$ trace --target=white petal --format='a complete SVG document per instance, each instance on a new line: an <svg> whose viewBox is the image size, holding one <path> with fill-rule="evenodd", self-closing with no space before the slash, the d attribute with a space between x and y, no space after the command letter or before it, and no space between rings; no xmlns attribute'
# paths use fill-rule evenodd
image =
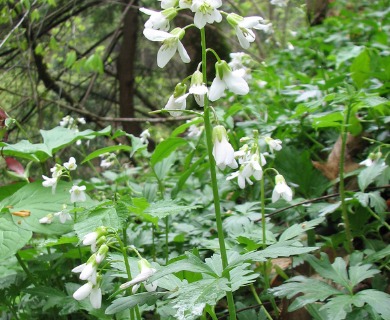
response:
<svg viewBox="0 0 390 320"><path fill-rule="evenodd" d="M90 301L93 308L98 309L101 307L102 296L101 289L101 288L97 287L99 288L94 288L91 290L90 297Z"/></svg>
<svg viewBox="0 0 390 320"><path fill-rule="evenodd" d="M199 12L196 12L194 18L194 22L195 26L201 29L206 25L207 21L207 17L203 14Z"/></svg>
<svg viewBox="0 0 390 320"><path fill-rule="evenodd" d="M235 29L237 37L242 48L247 49L250 47L250 44L246 37L244 35L240 27L238 25Z"/></svg>
<svg viewBox="0 0 390 320"><path fill-rule="evenodd" d="M86 245L90 245L96 242L98 235L98 233L96 232L91 232L84 236L83 240L83 244Z"/></svg>
<svg viewBox="0 0 390 320"><path fill-rule="evenodd" d="M272 203L276 202L278 199L279 201L280 195L277 191L275 187L272 194Z"/></svg>
<svg viewBox="0 0 390 320"><path fill-rule="evenodd" d="M185 63L189 63L191 60L186 50L183 45L179 40L178 43L178 50L181 60Z"/></svg>
<svg viewBox="0 0 390 320"><path fill-rule="evenodd" d="M225 82L220 79L219 76L216 76L213 81L211 86L209 90L209 100L211 101L215 101L222 97L223 94L226 87Z"/></svg>
<svg viewBox="0 0 390 320"><path fill-rule="evenodd" d="M169 62L176 52L177 50L177 43L175 47L175 45L166 46L168 45L162 45L159 50L157 56L157 63L160 68L161 68L165 67L168 62Z"/></svg>
<svg viewBox="0 0 390 320"><path fill-rule="evenodd" d="M145 29L144 29L143 33L146 38L151 41L163 41L169 38L175 37L175 36L167 32L159 30L151 29L152 28L147 28Z"/></svg>
<svg viewBox="0 0 390 320"><path fill-rule="evenodd" d="M239 26L241 27L248 28L252 28L256 27L259 23L264 21L264 19L258 16L252 16L250 17L245 17L243 21L239 22Z"/></svg>
<svg viewBox="0 0 390 320"><path fill-rule="evenodd" d="M240 175L238 177L238 184L241 189L244 189L245 187L245 178Z"/></svg>
<svg viewBox="0 0 390 320"><path fill-rule="evenodd" d="M155 281L149 284L144 284L145 288L148 292L152 292L156 291L157 287L157 281Z"/></svg>
<svg viewBox="0 0 390 320"><path fill-rule="evenodd" d="M81 271L85 268L86 264L85 262L84 264L82 264L72 269L71 271L75 273L78 273L83 272Z"/></svg>
<svg viewBox="0 0 390 320"><path fill-rule="evenodd" d="M140 11L148 15L151 15L156 13L158 11L151 10L143 7L139 9Z"/></svg>
<svg viewBox="0 0 390 320"><path fill-rule="evenodd" d="M90 294L92 290L92 283L88 282L82 286L76 291L74 292L73 297L77 300L82 300L88 297Z"/></svg>
<svg viewBox="0 0 390 320"><path fill-rule="evenodd" d="M91 263L88 263L84 268L81 273L79 277L82 280L86 280L91 277L96 270Z"/></svg>
<svg viewBox="0 0 390 320"><path fill-rule="evenodd" d="M236 94L243 95L247 94L249 91L249 87L246 81L242 78L236 75L234 71L229 73L224 74L224 75L223 79L230 91L231 91Z"/></svg>

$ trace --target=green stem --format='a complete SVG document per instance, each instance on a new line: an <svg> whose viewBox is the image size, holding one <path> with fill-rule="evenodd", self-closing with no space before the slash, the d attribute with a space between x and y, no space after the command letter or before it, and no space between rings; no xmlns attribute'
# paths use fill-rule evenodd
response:
<svg viewBox="0 0 390 320"><path fill-rule="evenodd" d="M129 282L132 278L130 266L128 259L127 251L127 247L125 244L127 241L126 227L122 229L124 241L123 243L119 235L116 236L117 239L124 259L126 269L127 277L128 275L128 280ZM135 310L136 318L137 320L141 320L141 317L138 306L137 304L134 308L134 309L130 309L130 320L134 320L134 310ZM127 290L127 294L132 295L131 290Z"/></svg>
<svg viewBox="0 0 390 320"><path fill-rule="evenodd" d="M36 287L38 287L38 285L34 278L33 274L29 271L26 265L20 256L19 253L17 253L15 254L16 258L24 271L25 272L27 276L34 285Z"/></svg>
<svg viewBox="0 0 390 320"><path fill-rule="evenodd" d="M266 309L263 304L260 298L257 293L253 284L251 284L250 287L252 293L254 297L257 302L261 307L261 309L262 309L269 320L273 320L271 316Z"/></svg>
<svg viewBox="0 0 390 320"><path fill-rule="evenodd" d="M351 104L349 104L347 108L347 112L344 118L343 124L341 128L341 136L342 142L339 169L339 180L340 178L339 187L339 192L341 200L342 219L344 224L346 239L347 243L346 244L346 248L349 253L353 252L352 240L353 240L351 232L349 219L347 210L345 186L344 181L344 176L345 154L348 132L347 128L351 111Z"/></svg>
<svg viewBox="0 0 390 320"><path fill-rule="evenodd" d="M210 117L210 108L208 98L205 96L204 107L204 121L209 161L210 167L211 183L213 192L214 204L217 228L218 237L223 270L228 266L227 252L226 249L222 222L220 200L216 172L216 166L212 151L213 146L212 139L212 127ZM206 43L205 30L203 27L201 30L202 59L202 66L203 80L207 85L207 74ZM235 320L236 318L236 313L232 291L226 291L230 319ZM227 273L227 277L230 282L230 276L228 271Z"/></svg>

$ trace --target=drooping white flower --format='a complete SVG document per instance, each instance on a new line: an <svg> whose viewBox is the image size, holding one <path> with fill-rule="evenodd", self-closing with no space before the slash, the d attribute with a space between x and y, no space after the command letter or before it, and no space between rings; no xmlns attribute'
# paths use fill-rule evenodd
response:
<svg viewBox="0 0 390 320"><path fill-rule="evenodd" d="M191 85L189 89L189 93L194 95L194 97L198 105L203 107L204 105L204 97L207 93L208 92L208 88L207 87L203 81L203 73L197 70L198 71L195 71L191 78Z"/></svg>
<svg viewBox="0 0 390 320"><path fill-rule="evenodd" d="M228 141L228 138L225 127L219 125L213 128L213 155L217 166L222 170L227 166L231 167L233 169L237 169L238 165L234 157L234 149Z"/></svg>
<svg viewBox="0 0 390 320"><path fill-rule="evenodd" d="M81 124L86 124L86 121L84 117L79 117L81 118L77 118L77 121Z"/></svg>
<svg viewBox="0 0 390 320"><path fill-rule="evenodd" d="M158 41L163 43L159 50L157 56L157 65L162 68L170 61L177 51L181 59L184 63L190 63L190 58L186 50L180 40L184 37L185 33L184 29L180 28L175 28L169 33L164 31L151 29L144 29L143 33L148 40L153 41Z"/></svg>
<svg viewBox="0 0 390 320"><path fill-rule="evenodd" d="M83 300L89 296L90 300L90 302L93 308L98 309L101 307L102 296L101 289L98 285L94 285L92 282L88 281L88 282L75 291L73 295L74 298L79 301Z"/></svg>
<svg viewBox="0 0 390 320"><path fill-rule="evenodd" d="M72 171L76 170L77 166L76 161L74 157L70 157L69 161L64 163L64 167L69 170Z"/></svg>
<svg viewBox="0 0 390 320"><path fill-rule="evenodd" d="M102 244L104 245L101 245L96 255L96 263L100 264L105 258L109 250L108 246L106 244Z"/></svg>
<svg viewBox="0 0 390 320"><path fill-rule="evenodd" d="M97 274L97 268L98 264L96 260L96 254L93 254L88 260L87 262L80 265L72 269L73 274L74 273L80 273L79 279L83 280L87 280L93 283L94 284L96 284Z"/></svg>
<svg viewBox="0 0 390 320"><path fill-rule="evenodd" d="M69 213L69 212L66 211L66 204L63 205L63 210L60 211L55 213L54 216L57 216L62 224L69 220L70 222L72 219L72 218Z"/></svg>
<svg viewBox="0 0 390 320"><path fill-rule="evenodd" d="M194 25L200 29L204 27L207 23L211 24L214 22L218 23L222 21L222 17L221 13L216 9L223 5L221 0L192 0L191 10L195 13L194 20Z"/></svg>
<svg viewBox="0 0 390 320"><path fill-rule="evenodd" d="M96 250L98 239L103 238L107 233L107 228L103 226L99 227L94 231L87 234L83 237L83 245L91 245L91 251L93 252L97 251Z"/></svg>
<svg viewBox="0 0 390 320"><path fill-rule="evenodd" d="M60 164L56 164L55 166L50 169L50 170L52 174L52 178L58 178L62 175L63 171L63 166L59 165Z"/></svg>
<svg viewBox="0 0 390 320"><path fill-rule="evenodd" d="M240 70L232 71L225 60L221 60L216 63L216 75L209 90L209 98L211 101L215 101L219 99L223 94L226 88L236 94L243 95L247 94L249 91L249 87L247 83L243 78L239 71Z"/></svg>
<svg viewBox="0 0 390 320"><path fill-rule="evenodd" d="M149 262L145 259L140 259L138 262L138 267L140 271L140 273L130 281L129 281L125 283L120 286L121 289L125 289L129 287L134 286L132 290L133 294L134 293L139 289L141 283L147 281L156 271L156 269L152 268ZM155 291L157 287L157 282L153 282L152 284L144 284L145 287L147 291L152 292L150 291Z"/></svg>
<svg viewBox="0 0 390 320"><path fill-rule="evenodd" d="M227 21L231 24L235 31L240 44L244 49L248 49L251 42L254 42L255 38L255 34L251 29L262 29L262 22L264 22L264 19L258 16L253 16L245 18L234 13L230 13L227 17Z"/></svg>
<svg viewBox="0 0 390 320"><path fill-rule="evenodd" d="M374 153L375 152L370 153L367 159L358 163L361 165L365 165L363 166L369 167L373 165L382 157L382 153L379 151L380 152Z"/></svg>
<svg viewBox="0 0 390 320"><path fill-rule="evenodd" d="M185 110L186 108L186 99L189 94L190 93L186 93L187 86L182 83L180 83L176 85L173 95L170 96L167 103L164 108L166 110ZM169 111L170 114L175 117L179 116L183 113L179 111Z"/></svg>
<svg viewBox="0 0 390 320"><path fill-rule="evenodd" d="M44 224L51 224L53 220L53 214L49 214L45 216L40 219L39 218L39 223Z"/></svg>
<svg viewBox="0 0 390 320"><path fill-rule="evenodd" d="M71 202L85 202L86 200L86 195L84 191L86 190L86 186L76 186L74 185L70 190Z"/></svg>
<svg viewBox="0 0 390 320"><path fill-rule="evenodd" d="M252 154L250 160L246 161L241 165L239 170L238 171L233 173L229 176L228 176L226 180L231 180L237 177L239 187L244 190L246 183L252 186L253 182L249 179L252 175L256 180L261 180L263 175L263 171L261 166L265 164L265 163L260 160L260 156L256 153ZM263 163L260 164L260 161Z"/></svg>
<svg viewBox="0 0 390 320"><path fill-rule="evenodd" d="M176 6L177 2L177 0L157 0L161 2L161 8L164 9L172 8L172 7Z"/></svg>
<svg viewBox="0 0 390 320"><path fill-rule="evenodd" d="M202 129L193 124L194 125L192 125L188 128L188 132L187 136L190 138L195 137L199 137L201 135L202 131Z"/></svg>
<svg viewBox="0 0 390 320"><path fill-rule="evenodd" d="M157 30L168 31L170 27L170 22L177 14L177 10L174 8L168 8L160 12L161 11L156 11L145 8L140 8L139 10L144 13L150 16L150 18L145 22L144 27L147 29L153 29Z"/></svg>
<svg viewBox="0 0 390 320"><path fill-rule="evenodd" d="M291 201L292 199L292 192L291 188L287 185L283 176L279 174L275 176L275 186L272 195L272 201L273 203L279 200L280 196L281 197L287 201Z"/></svg>
<svg viewBox="0 0 390 320"><path fill-rule="evenodd" d="M68 116L63 117L59 124L63 127L72 126L72 125L74 121L74 120L71 116L67 115Z"/></svg>
<svg viewBox="0 0 390 320"><path fill-rule="evenodd" d="M52 192L54 195L56 188L58 179L56 178L50 178L44 175L42 175L42 177L44 180L42 183L43 187L52 187Z"/></svg>
<svg viewBox="0 0 390 320"><path fill-rule="evenodd" d="M149 129L147 129L143 131L140 135L140 139L143 144L148 144L149 140L148 142L148 137L149 139L151 135L150 134Z"/></svg>
<svg viewBox="0 0 390 320"><path fill-rule="evenodd" d="M192 5L192 0L180 0L179 3L179 7L183 9L190 9Z"/></svg>
<svg viewBox="0 0 390 320"><path fill-rule="evenodd" d="M267 143L270 148L271 151L280 151L282 148L282 141L278 139L273 139L270 137L265 137L264 139L266 143Z"/></svg>

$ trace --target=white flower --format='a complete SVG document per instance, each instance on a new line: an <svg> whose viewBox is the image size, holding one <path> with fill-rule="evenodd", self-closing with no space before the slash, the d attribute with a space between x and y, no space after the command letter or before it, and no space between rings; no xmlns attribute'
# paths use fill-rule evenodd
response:
<svg viewBox="0 0 390 320"><path fill-rule="evenodd" d="M167 9L175 6L177 2L177 0L157 0L161 2L161 8L163 9Z"/></svg>
<svg viewBox="0 0 390 320"><path fill-rule="evenodd" d="M184 29L179 28L175 28L169 33L164 31L151 29L144 29L143 33L148 40L153 41L161 41L162 45L159 50L157 56L157 64L161 69L169 62L178 50L181 60L185 63L190 63L190 58L186 50L180 40L184 37L185 33Z"/></svg>
<svg viewBox="0 0 390 320"><path fill-rule="evenodd" d="M239 171L233 173L229 176L227 178L228 181L237 177L238 181L238 184L241 189L245 188L246 181L250 186L254 183L250 180L251 175L252 176L257 180L261 180L263 175L262 166L261 168L260 162L260 158L258 154L253 154L250 159L249 161L244 162L241 166ZM262 161L262 165L266 163Z"/></svg>
<svg viewBox="0 0 390 320"><path fill-rule="evenodd" d="M232 13L227 16L227 20L234 28L240 44L244 49L248 49L251 42L254 42L255 38L255 34L251 29L263 29L261 22L265 20L258 16L248 17L244 18L234 13Z"/></svg>
<svg viewBox="0 0 390 320"><path fill-rule="evenodd" d="M83 237L83 245L91 245L91 249L94 253L96 250L97 240L104 236L107 233L107 229L103 226L96 228L96 231L91 232L87 234Z"/></svg>
<svg viewBox="0 0 390 320"><path fill-rule="evenodd" d="M44 217L40 219L39 218L39 223L44 224L51 224L53 220L53 214L49 214Z"/></svg>
<svg viewBox="0 0 390 320"><path fill-rule="evenodd" d="M201 135L202 131L202 130L195 125L191 125L188 130L188 132L187 136L191 138L192 137L199 137Z"/></svg>
<svg viewBox="0 0 390 320"><path fill-rule="evenodd" d="M243 95L247 94L249 91L249 86L239 73L238 70L232 71L224 59L216 63L216 76L209 90L209 98L211 101L215 101L219 99L223 94L226 88L236 94Z"/></svg>
<svg viewBox="0 0 390 320"><path fill-rule="evenodd" d="M70 157L69 161L64 163L64 167L69 170L71 171L76 170L77 166L76 161L74 157Z"/></svg>
<svg viewBox="0 0 390 320"><path fill-rule="evenodd" d="M73 295L74 298L79 301L84 299L88 297L89 295L90 301L90 302L93 308L98 309L101 307L102 295L101 290L99 286L93 284L92 282L88 281L88 282L75 291Z"/></svg>
<svg viewBox="0 0 390 320"><path fill-rule="evenodd" d="M150 18L145 22L144 27L148 29L152 29L159 30L168 31L170 27L170 20L171 20L177 15L177 11L173 8L169 8L161 12L148 9L144 8L140 8L139 10L144 13L150 16Z"/></svg>
<svg viewBox="0 0 390 320"><path fill-rule="evenodd" d="M234 149L228 141L226 130L223 126L220 125L213 128L213 144L214 142L213 150L213 154L216 164L219 168L223 170L227 166L232 167L230 168L235 169L239 166L234 158Z"/></svg>
<svg viewBox="0 0 390 320"><path fill-rule="evenodd" d="M56 189L57 183L58 178L50 178L44 175L42 175L42 177L44 180L42 183L43 186L46 187L52 187L52 193L54 194Z"/></svg>
<svg viewBox="0 0 390 320"><path fill-rule="evenodd" d="M90 281L94 284L96 284L97 274L97 269L96 254L94 254L88 259L87 263L84 263L72 269L72 272L76 273L80 273L80 274L79 278L82 280L86 280Z"/></svg>
<svg viewBox="0 0 390 320"><path fill-rule="evenodd" d="M84 117L79 117L81 118L77 118L77 121L81 124L86 124L86 121Z"/></svg>
<svg viewBox="0 0 390 320"><path fill-rule="evenodd" d="M86 190L86 187L84 186L76 186L74 185L70 190L71 202L82 202L86 201L86 195L84 191Z"/></svg>
<svg viewBox="0 0 390 320"><path fill-rule="evenodd" d="M68 115L68 116L63 117L59 124L60 124L60 126L64 127L71 126L73 124L74 120L71 116Z"/></svg>
<svg viewBox="0 0 390 320"><path fill-rule="evenodd" d="M134 286L132 292L135 293L138 289L139 288L141 283L149 279L156 271L156 269L152 268L148 261L145 259L141 259L138 261L138 265L140 272L137 276L130 281L125 283L120 286L121 289L125 289L129 287ZM152 292L150 291L155 291L157 287L157 283L153 282L152 284L144 284L145 287L147 291Z"/></svg>
<svg viewBox="0 0 390 320"><path fill-rule="evenodd" d="M69 213L63 210L59 212L57 212L53 215L57 216L62 224L69 220L70 220L71 222L72 218Z"/></svg>
<svg viewBox="0 0 390 320"><path fill-rule="evenodd" d="M368 158L367 159L359 163L361 165L365 165L363 166L369 167L373 165L374 163L374 161L372 159Z"/></svg>
<svg viewBox="0 0 390 320"><path fill-rule="evenodd" d="M140 139L143 144L148 144L148 137L149 139L151 135L150 134L149 129L147 129L143 131L140 135Z"/></svg>
<svg viewBox="0 0 390 320"><path fill-rule="evenodd" d="M382 157L382 153L380 151L376 153L373 153L375 152L370 153L367 159L359 163L361 165L365 165L363 166L369 167L373 165L378 162L378 160ZM384 163L383 164L384 166Z"/></svg>
<svg viewBox="0 0 390 320"><path fill-rule="evenodd" d="M196 101L199 106L204 106L204 96L206 95L208 91L207 87L203 81L203 76L202 72L198 71L195 71L191 78L191 85L189 89L189 93L194 95L194 97Z"/></svg>
<svg viewBox="0 0 390 320"><path fill-rule="evenodd" d="M63 167L61 165L57 164L55 166L50 169L50 170L52 174L52 178L58 178L62 175L63 169Z"/></svg>
<svg viewBox="0 0 390 320"><path fill-rule="evenodd" d="M273 203L279 200L280 196L281 197L287 201L291 201L292 199L292 192L291 188L287 185L283 176L278 174L275 178L275 186L272 195L272 201Z"/></svg>
<svg viewBox="0 0 390 320"><path fill-rule="evenodd" d="M267 143L270 148L271 151L275 151L273 150L280 151L282 148L282 141L278 139L273 139L270 137L265 137L264 139L266 143Z"/></svg>
<svg viewBox="0 0 390 320"><path fill-rule="evenodd" d="M174 94L170 96L167 103L164 108L166 110L185 110L186 108L186 99L189 94L190 93L186 93L187 86L182 83L180 83L175 86ZM171 111L169 112L173 117L179 116L183 113L179 111Z"/></svg>
<svg viewBox="0 0 390 320"><path fill-rule="evenodd" d="M190 9L192 5L192 0L180 0L179 3L179 7L183 9Z"/></svg>
<svg viewBox="0 0 390 320"><path fill-rule="evenodd" d="M221 13L216 9L223 5L221 0L192 0L191 10L195 13L194 20L194 25L200 29L204 27L207 23L212 24L214 21L218 23L222 21L222 17Z"/></svg>
<svg viewBox="0 0 390 320"><path fill-rule="evenodd" d="M110 161L106 159L103 159L100 163L100 165L101 167L106 169L110 167L114 164L114 161Z"/></svg>

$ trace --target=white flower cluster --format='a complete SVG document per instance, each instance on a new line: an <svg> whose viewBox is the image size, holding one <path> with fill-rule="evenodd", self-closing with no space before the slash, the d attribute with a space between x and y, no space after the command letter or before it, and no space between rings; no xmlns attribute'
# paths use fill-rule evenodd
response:
<svg viewBox="0 0 390 320"><path fill-rule="evenodd" d="M105 236L108 230L104 227L99 227L94 231L84 236L83 241L83 245L90 245L93 253L86 263L84 263L72 269L72 272L76 273L80 273L79 278L82 280L86 280L87 282L74 292L73 297L77 300L82 300L88 297L93 308L97 309L101 308L102 294L100 286L101 282L101 279L97 271L98 265L106 258L109 249L106 243L107 241Z"/></svg>
<svg viewBox="0 0 390 320"><path fill-rule="evenodd" d="M68 162L63 163L63 165L57 164L53 166L50 170L53 176L49 177L44 175L41 176L44 180L41 184L45 187L51 187L54 195L56 188L58 182L62 176L66 176L70 178L70 171L73 171L77 169L76 159L74 157L70 157ZM73 203L78 202L82 202L86 201L86 196L85 192L86 188L85 186L77 186L75 185L69 190L70 194L70 201ZM51 219L48 214L47 219L42 220L42 222L47 224L52 222L52 217ZM60 218L61 223L64 218L62 214L62 219ZM64 221L69 220L68 218Z"/></svg>
<svg viewBox="0 0 390 320"><path fill-rule="evenodd" d="M157 282L147 283L147 281L156 271L150 264L146 259L142 258L138 261L138 268L140 272L137 276L132 279L132 280L125 283L120 286L121 289L125 289L130 287L133 286L132 291L133 294L135 294L141 285L143 282L143 284L145 288L148 292L152 292L156 291L157 287Z"/></svg>
<svg viewBox="0 0 390 320"><path fill-rule="evenodd" d="M101 168L106 169L110 168L114 163L116 158L116 154L106 152L108 153L106 153L99 155L100 159L101 159L100 166Z"/></svg>
<svg viewBox="0 0 390 320"><path fill-rule="evenodd" d="M154 11L141 7L140 11L150 16L144 25L144 34L146 38L152 41L163 42L157 54L157 65L163 69L177 52L184 63L189 63L191 59L181 41L185 35L185 30L192 25L182 28L175 28L169 32L171 22L177 15L179 10L188 9L194 14L194 25L200 29L204 28L206 24L218 23L222 21L222 14L226 15L226 20L234 29L240 44L244 49L248 49L251 43L255 41L255 34L252 29L259 30L266 30L269 25L265 24L264 19L258 16L247 17L243 17L233 13L228 14L218 10L222 5L222 0L182 0L178 1L172 0L167 1L161 0L162 11ZM237 95L244 95L249 92L249 88L244 76L247 75L240 70L233 70L226 62L217 57L216 70L216 76L209 89L203 80L203 74L198 70L191 76L191 83L188 92L186 83L179 83L176 87L174 92L170 97L164 109L168 110L172 116L180 116L186 107L186 99L191 93L199 106L204 106L204 98L206 94L211 101L215 101L222 97L226 88Z"/></svg>
<svg viewBox="0 0 390 320"><path fill-rule="evenodd" d="M67 222L66 221L70 220L71 222L72 218L68 210L67 209L67 205L63 203L62 210L53 214L49 214L38 220L42 224L51 224L53 221L54 217L58 217L59 221L63 224Z"/></svg>
<svg viewBox="0 0 390 320"><path fill-rule="evenodd" d="M77 118L76 119L68 115L64 117L63 117L61 121L59 123L60 126L66 128L73 130L76 132L79 132L79 129L78 124L82 124L82 125L86 124L86 122L85 118L81 117ZM76 145L81 145L81 140L77 140L76 143Z"/></svg>

